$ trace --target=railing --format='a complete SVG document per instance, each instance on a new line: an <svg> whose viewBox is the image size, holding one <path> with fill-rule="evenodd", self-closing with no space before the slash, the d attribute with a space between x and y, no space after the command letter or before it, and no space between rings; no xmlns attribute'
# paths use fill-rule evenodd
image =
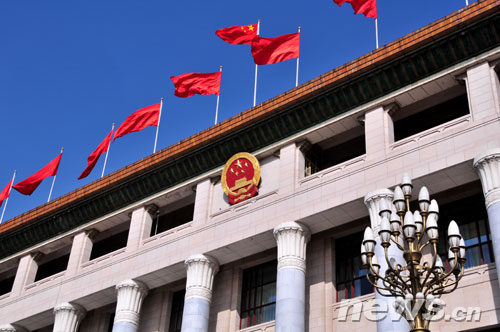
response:
<svg viewBox="0 0 500 332"><path fill-rule="evenodd" d="M38 287L41 285L48 283L55 280L63 277L66 271L62 271L60 272L55 274L40 280L31 284L25 286L25 291Z"/></svg>
<svg viewBox="0 0 500 332"><path fill-rule="evenodd" d="M239 330L238 332L274 332L275 330L275 320L268 322L253 326Z"/></svg>
<svg viewBox="0 0 500 332"><path fill-rule="evenodd" d="M82 264L81 267L82 268L87 268L87 267L95 265L103 261L107 260L120 254L125 252L126 251L126 247L124 247L102 256L96 258L87 262Z"/></svg>

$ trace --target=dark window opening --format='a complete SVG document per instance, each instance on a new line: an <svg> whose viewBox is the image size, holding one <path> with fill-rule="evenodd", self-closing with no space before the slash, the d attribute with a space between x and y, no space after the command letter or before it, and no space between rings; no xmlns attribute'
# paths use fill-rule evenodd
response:
<svg viewBox="0 0 500 332"><path fill-rule="evenodd" d="M181 331L183 311L184 307L185 290L174 292L172 302L172 309L170 319L168 332L179 332Z"/></svg>
<svg viewBox="0 0 500 332"><path fill-rule="evenodd" d="M484 197L482 193L481 193L440 206L440 213L438 222L440 235L438 249L448 272L451 267L448 261L448 244L447 231L448 225L451 220L455 220L459 226L460 232L464 239L466 247L466 259L465 268L469 268L494 262L494 258L492 248L491 236L488 223L487 213L485 206Z"/></svg>
<svg viewBox="0 0 500 332"><path fill-rule="evenodd" d="M108 326L107 328L107 332L112 332L114 323L115 315L115 313L111 313L109 316Z"/></svg>
<svg viewBox="0 0 500 332"><path fill-rule="evenodd" d="M275 319L276 289L277 261L272 261L261 265L247 269L243 271L243 283L241 307L241 312L240 329L271 321Z"/></svg>
<svg viewBox="0 0 500 332"><path fill-rule="evenodd" d="M187 223L193 220L194 210L194 203L188 205L170 212L166 213L162 215L157 214L153 219L153 222L150 235L152 236Z"/></svg>
<svg viewBox="0 0 500 332"><path fill-rule="evenodd" d="M93 244L91 253L90 260L106 255L119 249L126 247L127 243L129 230L128 229L121 232L110 236L106 238L99 240L94 243Z"/></svg>
<svg viewBox="0 0 500 332"><path fill-rule="evenodd" d="M364 133L361 135L347 141L331 147L323 148L321 143L312 145L304 154L305 160L305 176L307 176L360 156L366 154L366 146Z"/></svg>
<svg viewBox="0 0 500 332"><path fill-rule="evenodd" d="M395 141L397 141L432 128L438 126L447 122L466 115L469 114L469 108L467 94L463 94L458 96L437 105L430 107L419 112L394 121L394 129Z"/></svg>
<svg viewBox="0 0 500 332"><path fill-rule="evenodd" d="M68 264L69 258L69 254L67 254L51 260L40 264L38 267L35 279L35 282L46 278L66 270Z"/></svg>
<svg viewBox="0 0 500 332"><path fill-rule="evenodd" d="M375 290L368 281L366 277L366 271L361 268L361 263L360 248L363 237L363 232L360 232L335 240L336 274L337 303L338 302L344 299L349 299L371 293Z"/></svg>
<svg viewBox="0 0 500 332"><path fill-rule="evenodd" d="M18 269L13 269L1 274L0 279L0 296L11 292L17 270Z"/></svg>

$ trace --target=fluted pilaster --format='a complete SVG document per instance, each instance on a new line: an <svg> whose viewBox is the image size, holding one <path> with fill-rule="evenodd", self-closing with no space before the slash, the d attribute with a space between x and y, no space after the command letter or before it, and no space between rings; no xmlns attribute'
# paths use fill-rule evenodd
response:
<svg viewBox="0 0 500 332"><path fill-rule="evenodd" d="M120 322L126 322L131 323L137 326L139 321L139 316L142 303L148 292L148 287L142 282L129 279L122 282L116 285L117 295L117 303L114 323Z"/></svg>
<svg viewBox="0 0 500 332"><path fill-rule="evenodd" d="M307 226L296 222L288 222L282 223L275 227L273 233L277 242L278 252L278 270L285 268L295 268L305 272L306 264L306 252L307 244L310 239L310 232Z"/></svg>
<svg viewBox="0 0 500 332"><path fill-rule="evenodd" d="M0 325L0 332L27 332L28 330L24 328L17 325L7 324L3 324L5 325Z"/></svg>
<svg viewBox="0 0 500 332"><path fill-rule="evenodd" d="M82 319L83 319L86 313L85 309L81 306L77 304L69 303L63 303L56 306L53 311L55 316L54 327L53 332L76 332Z"/></svg>
<svg viewBox="0 0 500 332"><path fill-rule="evenodd" d="M480 178L482 184L486 205L487 208L496 203L500 202L500 149L492 149L474 159L474 167Z"/></svg>
<svg viewBox="0 0 500 332"><path fill-rule="evenodd" d="M365 195L364 202L367 207L369 211L371 226L376 235L380 229L380 225L381 221L379 214L380 210L379 205L381 199L386 199L388 203L392 203L394 195L392 191L388 189L380 189L369 193Z"/></svg>
<svg viewBox="0 0 500 332"><path fill-rule="evenodd" d="M215 258L207 255L198 254L189 257L185 262L185 266L187 271L186 292L185 299L194 298L202 298L208 300L210 303L212 296L212 288L215 274L218 272L219 264Z"/></svg>

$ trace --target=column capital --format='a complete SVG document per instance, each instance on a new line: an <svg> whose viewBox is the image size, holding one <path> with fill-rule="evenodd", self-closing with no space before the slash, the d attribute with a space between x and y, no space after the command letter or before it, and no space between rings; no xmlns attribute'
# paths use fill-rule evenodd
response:
<svg viewBox="0 0 500 332"><path fill-rule="evenodd" d="M394 194L391 190L387 189L379 189L374 191L367 193L364 198L364 202L369 211L371 226L375 234L377 234L380 227L381 220L379 214L379 210L380 212L379 206L380 200L385 199L390 203L393 201Z"/></svg>
<svg viewBox="0 0 500 332"><path fill-rule="evenodd" d="M475 158L473 165L480 178L487 208L496 203L500 202L500 149L491 149Z"/></svg>
<svg viewBox="0 0 500 332"><path fill-rule="evenodd" d="M184 263L187 271L186 292L185 299L197 297L198 298L202 298L211 301L214 276L219 271L219 262L215 258L208 255L198 254L189 257Z"/></svg>
<svg viewBox="0 0 500 332"><path fill-rule="evenodd" d="M117 297L117 303L114 322L128 322L138 326L139 320L139 315L142 303L143 300L148 293L148 286L142 282L130 279L128 279L116 285Z"/></svg>
<svg viewBox="0 0 500 332"><path fill-rule="evenodd" d="M28 332L28 330L24 328L17 325L7 324L3 324L5 325L0 325L0 332Z"/></svg>
<svg viewBox="0 0 500 332"><path fill-rule="evenodd" d="M278 252L278 270L285 268L295 268L305 272L306 266L306 251L307 243L309 242L311 234L309 228L305 225L301 223L291 221L289 222L285 222L278 225L274 228L273 234L277 242Z"/></svg>
<svg viewBox="0 0 500 332"><path fill-rule="evenodd" d="M78 328L79 324L86 314L86 310L80 305L66 302L67 303L62 303L56 306L53 311L55 316L54 328L53 331L56 332L76 332Z"/></svg>

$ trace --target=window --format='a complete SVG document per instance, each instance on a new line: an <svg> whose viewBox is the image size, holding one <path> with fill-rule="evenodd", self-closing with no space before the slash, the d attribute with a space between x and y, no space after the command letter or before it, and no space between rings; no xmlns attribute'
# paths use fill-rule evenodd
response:
<svg viewBox="0 0 500 332"><path fill-rule="evenodd" d="M1 273L0 276L0 296L11 292L15 277L17 270L18 269L11 269L9 270Z"/></svg>
<svg viewBox="0 0 500 332"><path fill-rule="evenodd" d="M436 96L437 100L443 100L443 98L449 98L444 101L434 105L428 100L423 100L421 104L433 105L419 110L418 105L413 106L409 106L394 114L394 133L395 141L397 141L432 128L440 125L452 120L463 116L469 114L468 98L464 87L458 87L450 91L446 91L439 96ZM450 100L448 94L454 96Z"/></svg>
<svg viewBox="0 0 500 332"><path fill-rule="evenodd" d="M48 277L66 270L68 264L69 258L69 254L66 254L57 258L41 263L38 267L35 279L35 282L44 279Z"/></svg>
<svg viewBox="0 0 500 332"><path fill-rule="evenodd" d="M308 176L320 171L352 159L365 154L366 152L365 136L363 127L358 127L348 132L346 132L310 146L304 154L305 160L305 176Z"/></svg>
<svg viewBox="0 0 500 332"><path fill-rule="evenodd" d="M481 193L440 206L440 214L438 222L440 235L438 249L441 257L446 264L447 271L450 267L447 259L448 257L447 251L449 247L448 243L447 232L448 225L451 220L455 220L459 226L460 232L464 239L466 247L466 260L465 268L469 268L493 262L494 258L492 251L491 239L483 194Z"/></svg>
<svg viewBox="0 0 500 332"><path fill-rule="evenodd" d="M155 235L189 222L193 220L194 210L194 203L185 206L177 209L167 213L161 214L158 213L153 219L153 222L151 230L151 236Z"/></svg>
<svg viewBox="0 0 500 332"><path fill-rule="evenodd" d="M108 323L107 332L112 332L114 323L115 315L115 313L110 313L109 315L109 319Z"/></svg>
<svg viewBox="0 0 500 332"><path fill-rule="evenodd" d="M113 235L109 235L104 232L98 235L93 244L91 253L90 260L100 257L115 251L122 248L126 247L128 239L129 230L127 228L125 231L121 231Z"/></svg>
<svg viewBox="0 0 500 332"><path fill-rule="evenodd" d="M185 294L185 290L174 292L172 302L172 308L168 332L180 332L181 330L183 313L184 305Z"/></svg>
<svg viewBox="0 0 500 332"><path fill-rule="evenodd" d="M243 285L242 292L240 329L271 321L275 319L276 287L277 263L275 260L261 265L247 269L243 271Z"/></svg>
<svg viewBox="0 0 500 332"><path fill-rule="evenodd" d="M363 239L363 232L360 232L335 240L336 270L336 279L337 301L348 299L371 293L374 289L365 277L366 273L361 267L360 247Z"/></svg>

